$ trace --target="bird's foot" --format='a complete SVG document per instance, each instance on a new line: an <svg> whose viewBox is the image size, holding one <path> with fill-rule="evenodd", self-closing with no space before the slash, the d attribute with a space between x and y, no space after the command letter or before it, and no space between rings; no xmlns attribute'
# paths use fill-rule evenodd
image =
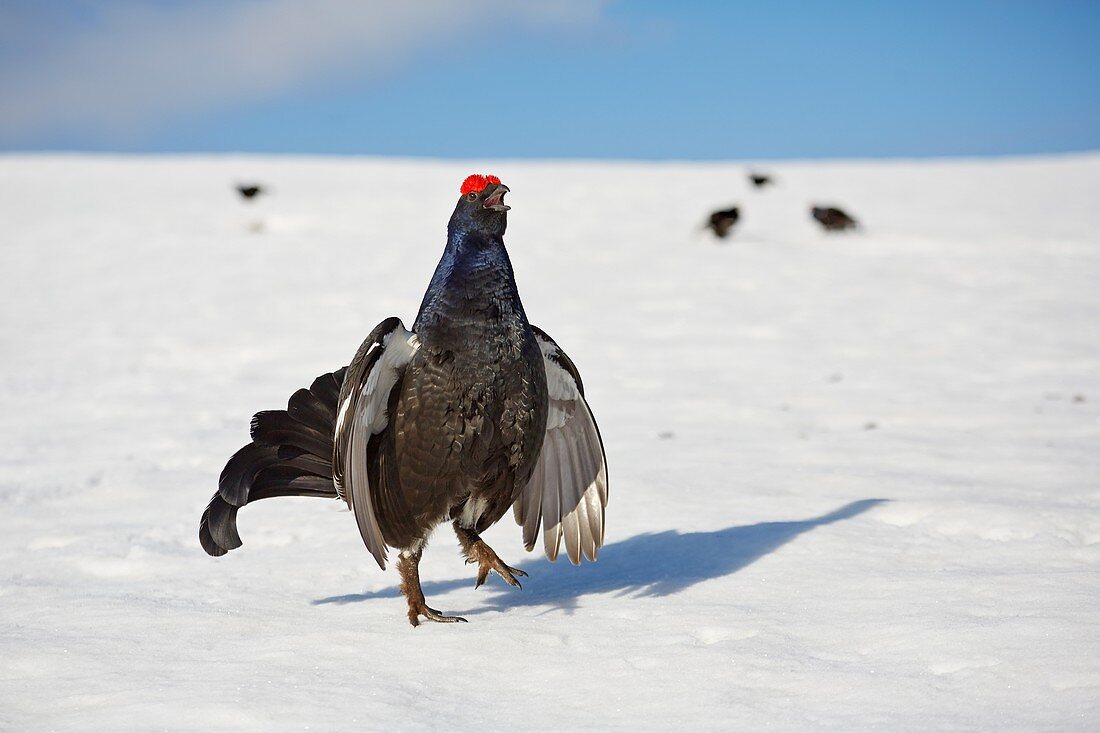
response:
<svg viewBox="0 0 1100 733"><path fill-rule="evenodd" d="M509 584L517 588L523 588L515 576L527 577L527 573L522 570L510 566L504 563L490 547L482 540L478 539L469 546L468 551L467 564L479 563L479 567L475 588L481 586L486 580L490 571L494 571L499 575Z"/></svg>
<svg viewBox="0 0 1100 733"><path fill-rule="evenodd" d="M422 599L418 604L410 600L409 604L408 617L410 622L414 627L420 625L420 615L431 621L442 623L466 623L467 619L457 616L446 616L437 610L429 607Z"/></svg>
<svg viewBox="0 0 1100 733"><path fill-rule="evenodd" d="M399 554L397 566L401 579L401 589L406 598L408 607L408 619L413 626L419 626L421 616L435 622L444 623L466 622L465 618L454 616L446 616L437 610L427 605L420 583L418 568L423 549L421 545L414 550L404 550Z"/></svg>

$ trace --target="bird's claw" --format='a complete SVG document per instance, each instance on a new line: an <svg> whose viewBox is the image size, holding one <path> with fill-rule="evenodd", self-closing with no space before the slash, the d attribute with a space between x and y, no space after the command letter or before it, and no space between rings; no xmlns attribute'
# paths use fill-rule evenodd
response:
<svg viewBox="0 0 1100 733"><path fill-rule="evenodd" d="M508 583L514 587L522 589L522 586L515 576L527 577L529 575L522 570L509 566L499 559L494 553L492 559L480 562L475 588L480 587L486 580L490 571L494 571Z"/></svg>
<svg viewBox="0 0 1100 733"><path fill-rule="evenodd" d="M466 558L466 564L479 564L479 569L476 577L475 588L479 587L485 583L490 572L495 572L510 585L519 589L523 588L515 576L527 577L528 573L520 569L509 566L502 561L492 548L481 539L473 529L462 527L456 520L455 529Z"/></svg>
<svg viewBox="0 0 1100 733"><path fill-rule="evenodd" d="M410 605L408 616L411 624L415 627L420 625L420 621L419 617L423 616L432 621L442 623L468 623L465 618L457 616L446 616L437 610L430 607L424 602L415 607Z"/></svg>

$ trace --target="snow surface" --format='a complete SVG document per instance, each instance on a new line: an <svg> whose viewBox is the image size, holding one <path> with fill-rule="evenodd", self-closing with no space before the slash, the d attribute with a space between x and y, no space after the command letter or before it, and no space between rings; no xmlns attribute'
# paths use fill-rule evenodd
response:
<svg viewBox="0 0 1100 733"><path fill-rule="evenodd" d="M1097 730L1100 714L1100 155L981 161L786 163L758 167L778 176L778 187L750 190L742 164L478 163L352 159L222 157L2 156L0 164L0 729L78 731L514 729ZM606 440L611 482L607 543L598 563L577 568L523 553L519 529L508 517L486 536L504 559L531 573L520 592L495 578L478 591L447 527L437 532L421 570L430 604L469 617L470 624L409 627L393 573L374 568L350 515L335 501L291 499L262 502L240 512L243 548L216 560L201 552L195 529L225 461L245 440L253 411L283 407L291 391L349 360L371 327L391 314L411 322L440 251L459 182L473 170L498 173L512 189L508 241L527 311L577 362ZM807 216L813 203L839 203L864 222L862 233L826 235ZM724 244L698 231L710 209L740 202L744 220ZM245 205L230 186L253 178L271 186L271 195Z"/></svg>

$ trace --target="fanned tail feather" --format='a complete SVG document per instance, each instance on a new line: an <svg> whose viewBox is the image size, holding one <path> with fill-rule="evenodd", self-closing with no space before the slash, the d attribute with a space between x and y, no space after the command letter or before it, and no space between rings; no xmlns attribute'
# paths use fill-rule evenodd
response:
<svg viewBox="0 0 1100 733"><path fill-rule="evenodd" d="M309 389L300 389L291 396L286 410L265 411L255 414L251 424L252 442L244 446L230 458L220 476L218 490L202 515L198 538L204 550L212 556L221 556L243 544L235 525L239 507L260 499L282 496L309 496L337 498L332 465L333 435L339 391L347 368L335 372L322 375L315 380Z"/></svg>

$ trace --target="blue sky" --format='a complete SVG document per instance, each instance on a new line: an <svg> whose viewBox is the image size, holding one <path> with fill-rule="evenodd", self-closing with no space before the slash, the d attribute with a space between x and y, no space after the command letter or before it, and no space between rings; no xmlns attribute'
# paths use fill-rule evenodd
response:
<svg viewBox="0 0 1100 733"><path fill-rule="evenodd" d="M373 2L358 0L33 1L0 1L0 150L235 151L490 158L523 157L690 159L1000 155L1100 149L1100 2L843 2L655 2L598 0Z"/></svg>

